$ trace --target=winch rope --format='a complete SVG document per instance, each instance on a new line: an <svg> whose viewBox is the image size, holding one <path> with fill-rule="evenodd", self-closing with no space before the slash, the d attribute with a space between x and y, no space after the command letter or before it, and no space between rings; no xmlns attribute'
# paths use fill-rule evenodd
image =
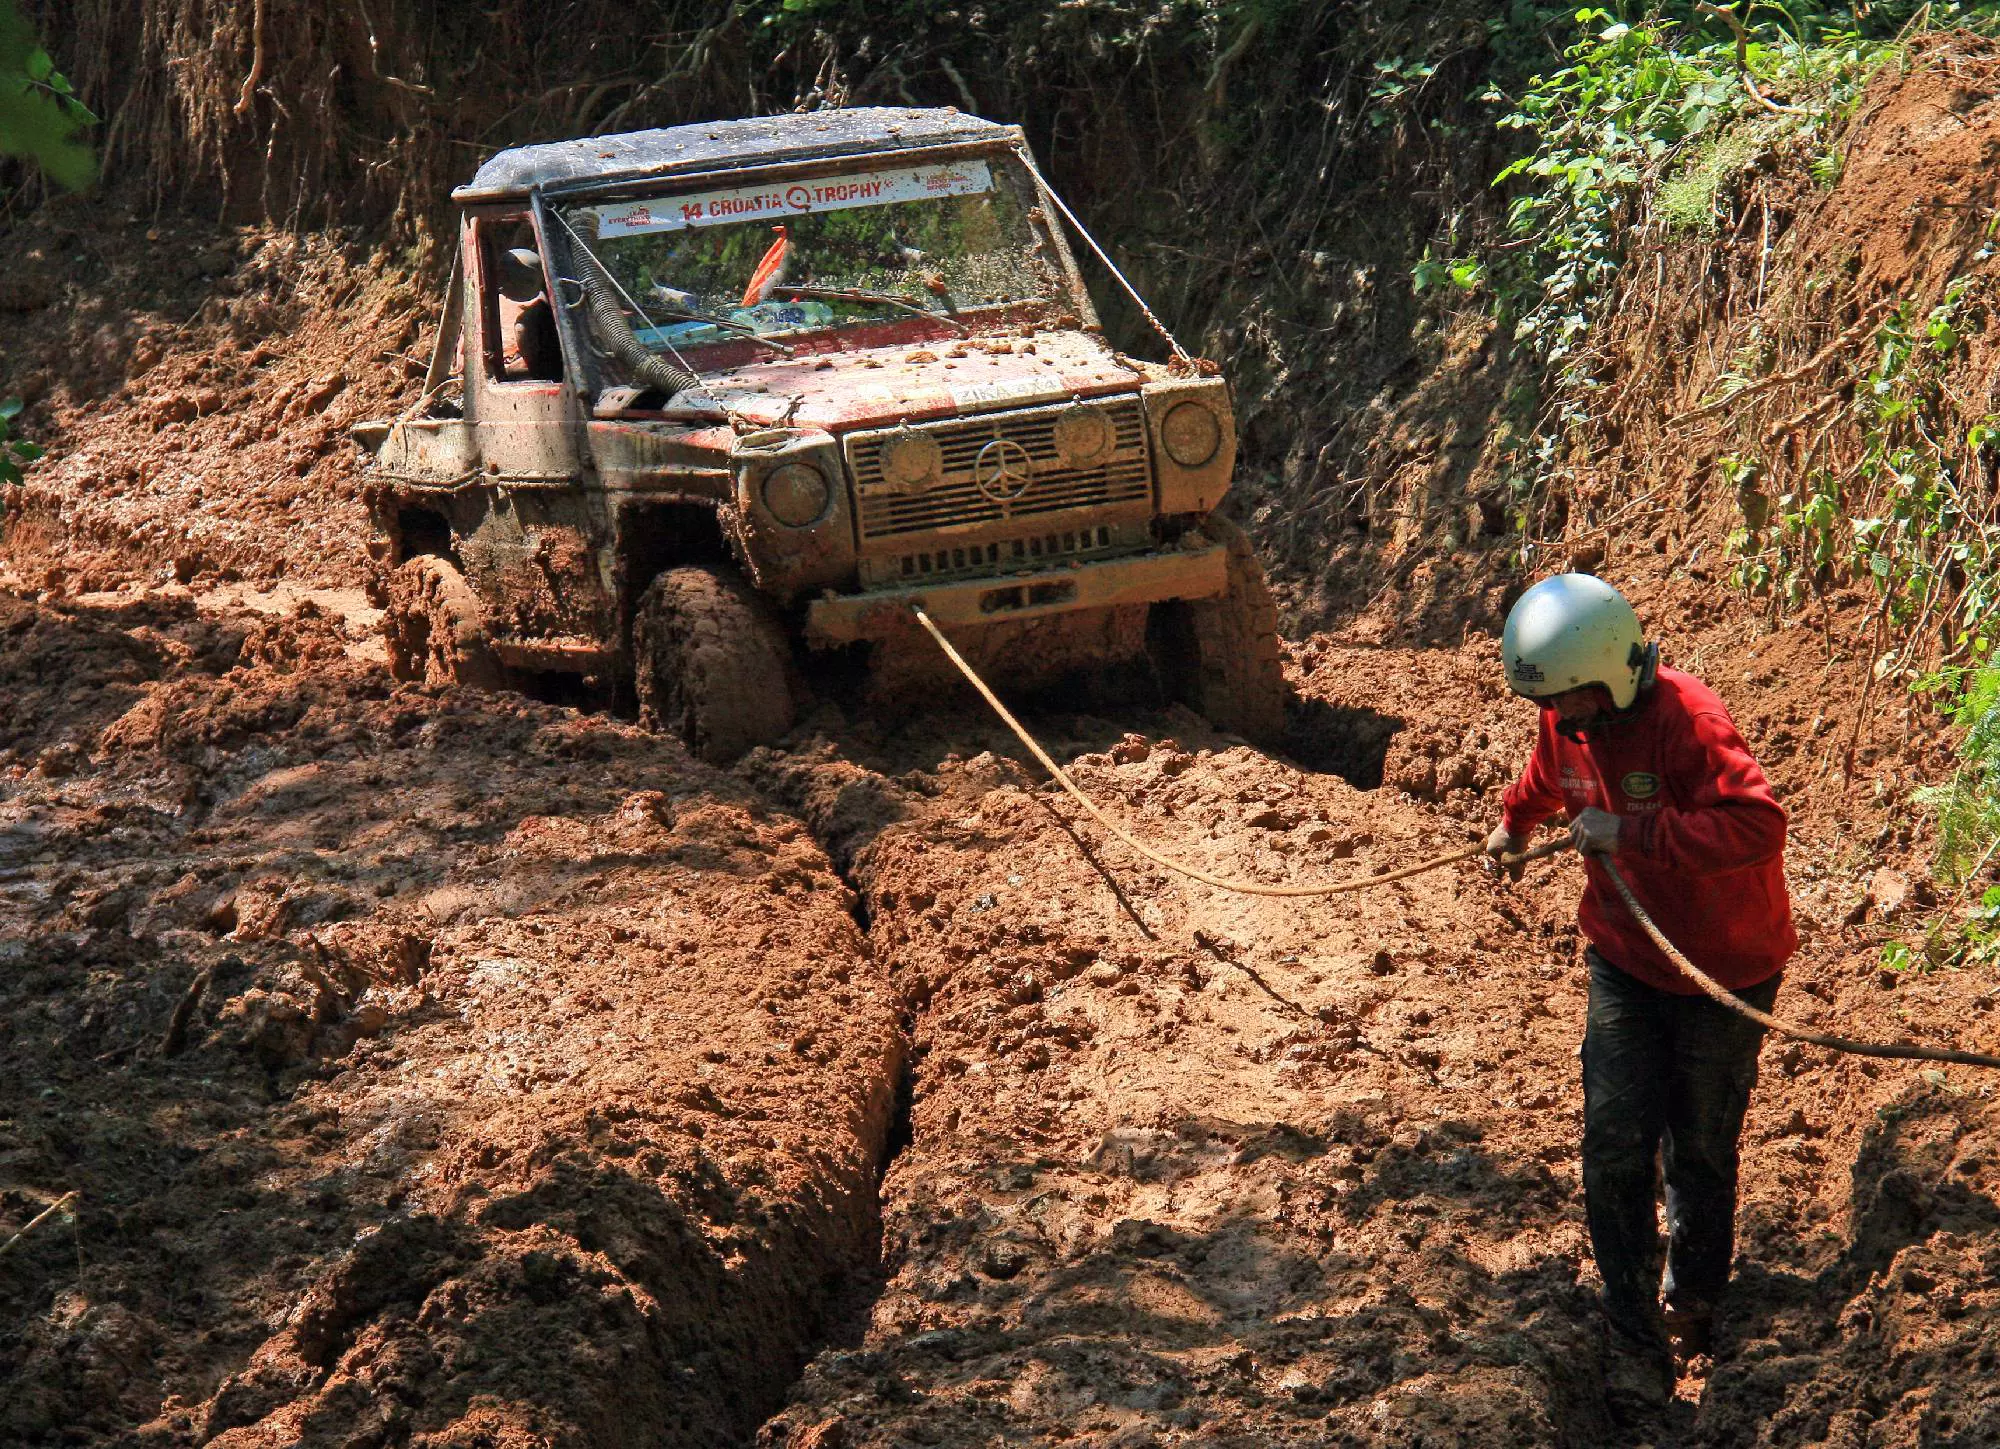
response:
<svg viewBox="0 0 2000 1449"><path fill-rule="evenodd" d="M1391 883L1486 854L1484 845L1471 846L1396 871L1336 883L1279 885L1220 876L1173 859L1151 848L1097 806L1050 755L969 664L920 605L911 604L913 614L960 673L1061 788L1103 828L1143 858L1172 872L1233 893L1295 898L1343 894ZM1629 911L1669 961L1713 1001L1776 1034L1843 1053L1881 1058L1929 1061L2000 1069L2000 1056L1904 1043L1868 1043L1820 1032L1777 1018L1748 1004L1692 964L1655 923L1610 855L1597 857ZM1547 858L1571 847L1567 835L1554 837L1520 854L1501 858L1507 866Z"/></svg>
<svg viewBox="0 0 2000 1449"><path fill-rule="evenodd" d="M1166 326L1152 311L1138 291L1042 175L1025 145L1020 145L1016 154L1045 195L1049 198L1088 248L1118 283L1146 320L1168 345L1177 360L1190 367L1194 367L1194 361Z"/></svg>
<svg viewBox="0 0 2000 1449"><path fill-rule="evenodd" d="M1642 906L1625 877L1611 856L1597 857L1626 906L1662 953L1707 996L1733 1011L1780 1035L1844 1053L1882 1058L1925 1060L2000 1069L2000 1056L1912 1044L1868 1043L1815 1031L1772 1016L1743 1001L1699 969L1675 947Z"/></svg>
<svg viewBox="0 0 2000 1449"><path fill-rule="evenodd" d="M1169 871L1234 893L1289 898L1316 897L1358 891L1403 880L1429 871L1485 855L1484 845L1473 845L1396 871L1334 883L1283 885L1220 876L1166 856L1149 846L1097 806L1074 782L1066 771L1048 754L949 641L921 606L912 605L912 612L950 660L1024 746L1072 799L1108 832L1144 858ZM1568 839L1559 837L1518 856L1522 861L1544 858L1568 847Z"/></svg>

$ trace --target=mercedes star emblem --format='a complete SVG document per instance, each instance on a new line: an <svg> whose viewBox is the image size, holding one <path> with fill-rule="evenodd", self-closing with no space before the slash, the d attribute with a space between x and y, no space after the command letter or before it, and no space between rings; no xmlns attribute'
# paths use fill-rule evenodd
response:
<svg viewBox="0 0 2000 1449"><path fill-rule="evenodd" d="M974 481L981 494L992 501L1004 503L1016 500L1026 491L1032 479L1033 469L1032 459L1026 449L1019 443L1007 438L997 438L987 443L975 457L973 467Z"/></svg>

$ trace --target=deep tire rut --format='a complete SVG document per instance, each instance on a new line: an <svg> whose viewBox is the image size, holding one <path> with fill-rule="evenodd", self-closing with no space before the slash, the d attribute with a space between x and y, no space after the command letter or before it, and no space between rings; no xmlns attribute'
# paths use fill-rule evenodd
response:
<svg viewBox="0 0 2000 1449"><path fill-rule="evenodd" d="M870 905L870 942L911 1016L911 1145L888 1163L883 1185L886 1284L853 1341L818 1356L758 1442L769 1445L1038 1442L1085 1433L1095 1441L1140 1444L1369 1422L1377 1402L1464 1442L1583 1444L1558 1425L1602 1426L1601 1410L1565 1386L1594 1350L1582 1334L1573 1244L1513 1293L1476 1290L1480 1331L1491 1339L1523 1315L1522 1292L1564 1307L1526 1357L1451 1379L1442 1399L1382 1398L1443 1342L1435 1294L1474 1292L1467 1267L1425 1266L1425 1232L1408 1233L1365 1270L1333 1251L1345 1195L1387 1151L1392 1186L1370 1208L1464 1184L1525 1235L1561 1201L1550 1173L1483 1166L1478 1129L1444 1115L1437 1053L1377 1044L1384 975L1435 962L1411 903L1454 896L1450 882L1411 882L1360 920L1336 927L1184 885L1114 852L1113 885L1093 868L1027 768L991 752L998 728L893 781L826 747L748 761L745 773L808 820ZM1146 816L1174 798L1230 821L1215 867L1271 871L1273 856L1239 857L1255 841L1282 842L1302 873L1335 874L1365 846L1407 860L1437 828L1419 812L1292 769L1213 735L1184 715L1201 752L1132 735L1074 761L1086 784ZM1475 1336L1441 1364L1474 1367L1484 1350ZM1373 1056L1388 1059L1357 1085L1350 1069ZM1382 1301L1381 1283L1428 1285Z"/></svg>
<svg viewBox="0 0 2000 1449"><path fill-rule="evenodd" d="M0 1222L56 1185L83 1194L75 1229L30 1236L0 1278L0 1425L6 1443L347 1444L742 1445L879 1283L879 1182L906 1054L898 1006L853 914L855 899L799 822L656 734L511 696L391 685L329 613L254 622L149 602L53 610L0 597L0 686L22 709L0 724L7 749L52 763L0 780L0 1004L11 1027L0 1047L9 1112Z"/></svg>

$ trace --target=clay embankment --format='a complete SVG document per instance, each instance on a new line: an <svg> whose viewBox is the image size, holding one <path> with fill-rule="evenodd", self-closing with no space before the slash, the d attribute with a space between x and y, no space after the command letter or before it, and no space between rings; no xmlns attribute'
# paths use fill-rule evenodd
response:
<svg viewBox="0 0 2000 1449"><path fill-rule="evenodd" d="M176 580L204 588L235 580L356 587L365 578L367 530L360 498L359 453L346 434L352 422L393 414L423 368L434 327L436 301L397 255L329 235L302 236L266 228L226 228L183 217L106 222L120 202L101 197L61 199L8 229L9 274L0 281L0 316L7 324L7 355L0 367L0 394L24 398L29 432L51 452L24 487L0 491L0 539L30 588L65 594Z"/></svg>

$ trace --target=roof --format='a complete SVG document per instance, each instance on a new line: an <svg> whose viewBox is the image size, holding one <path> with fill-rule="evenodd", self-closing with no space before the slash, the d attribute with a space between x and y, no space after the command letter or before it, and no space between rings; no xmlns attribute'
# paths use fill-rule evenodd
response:
<svg viewBox="0 0 2000 1449"><path fill-rule="evenodd" d="M865 107L702 123L510 148L485 161L469 184L452 193L461 202L520 196L534 189L567 190L752 165L971 142L1008 142L1018 138L1019 130L948 108Z"/></svg>

